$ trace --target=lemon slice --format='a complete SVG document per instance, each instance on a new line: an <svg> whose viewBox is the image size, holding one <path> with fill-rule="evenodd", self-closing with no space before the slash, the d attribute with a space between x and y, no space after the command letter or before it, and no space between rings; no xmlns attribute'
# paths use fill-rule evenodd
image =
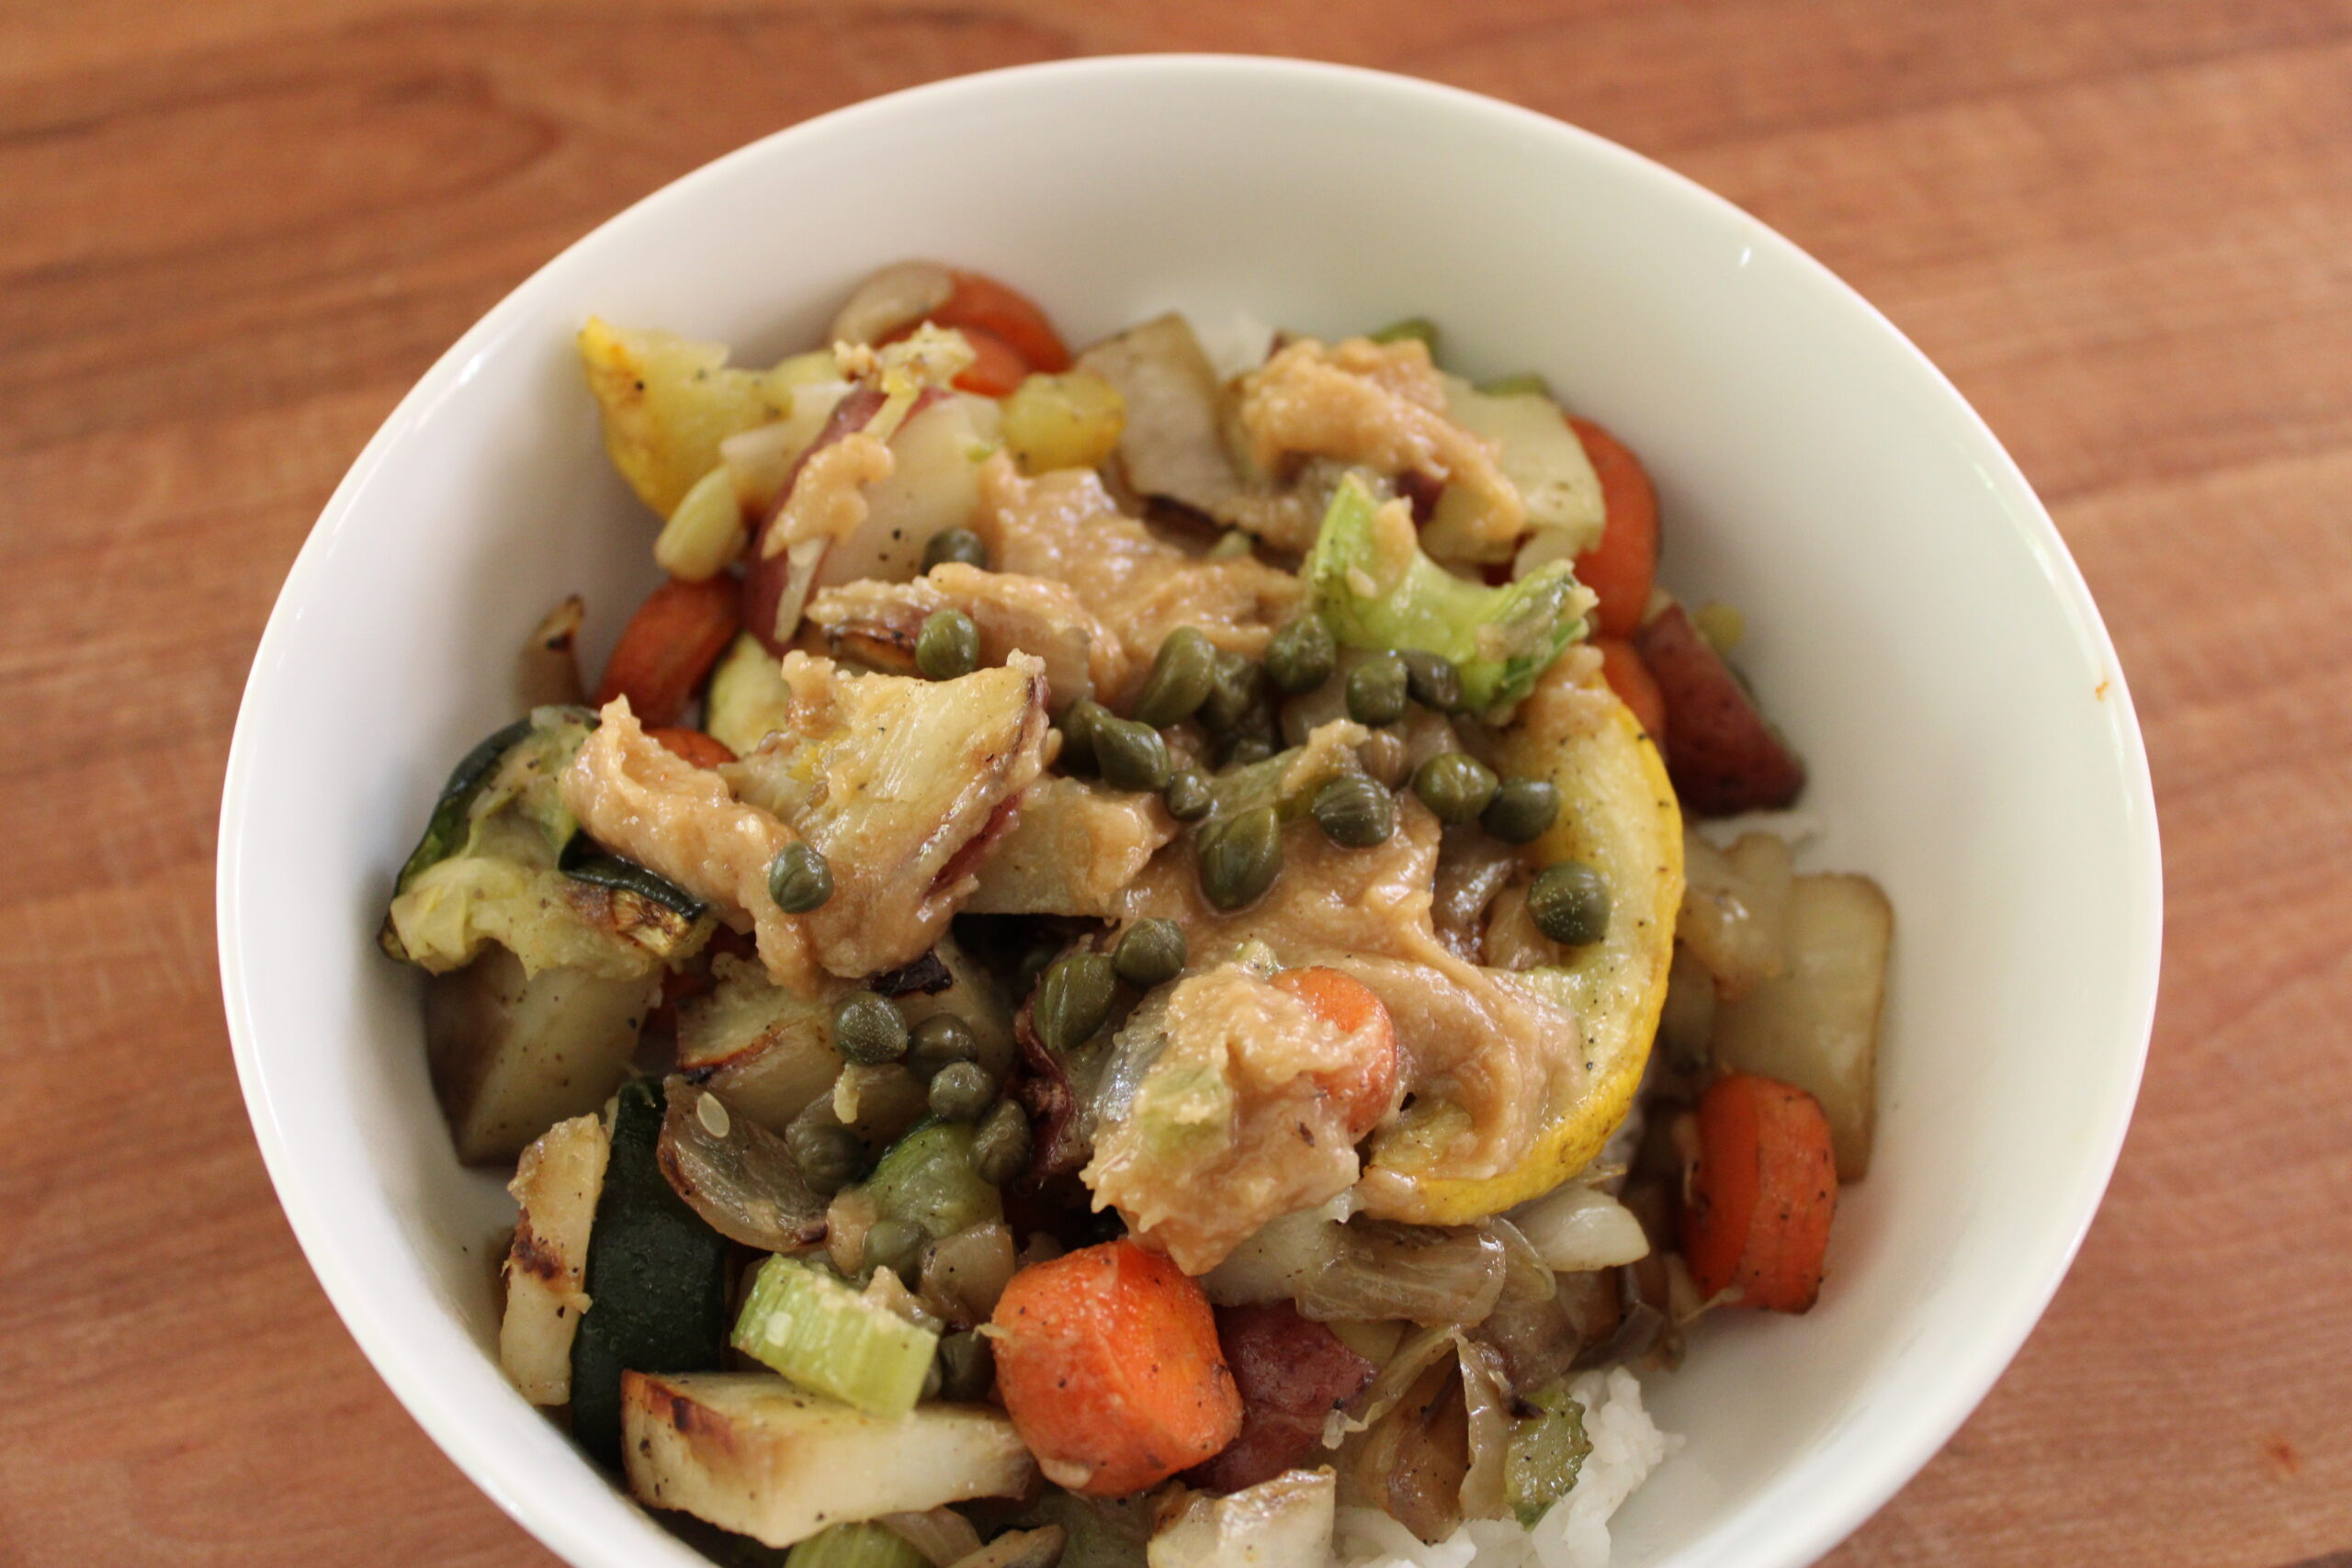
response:
<svg viewBox="0 0 2352 1568"><path fill-rule="evenodd" d="M1371 1164L1411 1179L1416 1201L1390 1217L1426 1224L1462 1223L1498 1212L1551 1190L1589 1165L1625 1118L1644 1074L1665 996L1684 879L1680 811L1656 744L1597 677L1573 683L1556 676L1530 698L1505 740L1504 763L1512 773L1551 778L1561 796L1559 818L1533 848L1537 864L1577 859L1598 870L1612 895L1608 935L1562 965L1527 970L1523 978L1582 1025L1589 1073L1571 1100L1551 1111L1528 1151L1516 1165L1494 1177L1476 1179L1414 1175L1428 1145L1410 1136L1375 1143Z"/></svg>

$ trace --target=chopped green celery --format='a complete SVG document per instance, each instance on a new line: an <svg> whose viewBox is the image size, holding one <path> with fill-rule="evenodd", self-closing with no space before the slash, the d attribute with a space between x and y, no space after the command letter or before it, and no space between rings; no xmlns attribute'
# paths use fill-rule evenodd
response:
<svg viewBox="0 0 2352 1568"><path fill-rule="evenodd" d="M1530 371L1522 371L1477 384L1476 389L1483 395L1494 398L1532 395L1549 398L1550 392L1547 381L1541 374Z"/></svg>
<svg viewBox="0 0 2352 1568"><path fill-rule="evenodd" d="M794 1545L785 1562L785 1568L931 1568L930 1560L916 1548L882 1523L856 1522L833 1526Z"/></svg>
<svg viewBox="0 0 2352 1568"><path fill-rule="evenodd" d="M1532 1529L1544 1513L1573 1488L1591 1445L1583 1428L1583 1406L1569 1395L1564 1383L1555 1382L1531 1399L1535 1413L1513 1418L1504 1458L1507 1499L1521 1525Z"/></svg>
<svg viewBox="0 0 2352 1568"><path fill-rule="evenodd" d="M974 1225L1001 1220L1003 1213L1001 1193L976 1172L971 1158L973 1133L969 1125L925 1120L884 1151L865 1188L880 1216L903 1220L918 1225L935 1241Z"/></svg>
<svg viewBox="0 0 2352 1568"><path fill-rule="evenodd" d="M795 1383L874 1416L902 1416L915 1407L936 1349L938 1335L867 1299L837 1275L789 1258L772 1255L761 1265L730 1340L736 1348L775 1369Z"/></svg>
<svg viewBox="0 0 2352 1568"><path fill-rule="evenodd" d="M1233 1122L1233 1086L1222 1072L1207 1063L1178 1063L1147 1073L1136 1089L1130 1114L1144 1141L1143 1152L1148 1161L1175 1160L1206 1141L1228 1139Z"/></svg>
<svg viewBox="0 0 2352 1568"><path fill-rule="evenodd" d="M1407 340L1419 341L1425 344L1434 356L1438 339L1438 328L1430 319L1423 316L1415 316L1394 321L1367 334L1373 342L1386 344Z"/></svg>
<svg viewBox="0 0 2352 1568"><path fill-rule="evenodd" d="M1515 581L1490 588L1455 577L1422 553L1405 508L1381 505L1357 476L1350 475L1334 493L1313 549L1300 570L1310 604L1346 647L1438 653L1453 661L1469 710L1476 713L1520 701L1563 650L1587 629L1583 610L1591 601L1565 561L1555 561Z"/></svg>

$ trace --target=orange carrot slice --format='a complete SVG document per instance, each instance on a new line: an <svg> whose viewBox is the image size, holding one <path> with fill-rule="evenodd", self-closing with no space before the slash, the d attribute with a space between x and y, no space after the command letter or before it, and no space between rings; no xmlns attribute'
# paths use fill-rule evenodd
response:
<svg viewBox="0 0 2352 1568"><path fill-rule="evenodd" d="M938 325L964 330L968 337L975 329L999 339L1033 370L1054 373L1067 369L1071 362L1069 351L1044 311L1023 294L984 274L958 269L951 271L956 291L930 318Z"/></svg>
<svg viewBox="0 0 2352 1568"><path fill-rule="evenodd" d="M654 728L675 724L705 677L733 638L738 629L738 590L732 579L723 575L706 581L668 581L646 599L625 627L594 697L597 707L625 694L639 722Z"/></svg>
<svg viewBox="0 0 2352 1568"><path fill-rule="evenodd" d="M1318 1077L1318 1087L1340 1100L1351 1136L1362 1137L1385 1118L1393 1105L1400 1069L1400 1051L1392 1019L1377 994L1342 971L1322 966L1307 966L1283 971L1273 977L1273 985L1298 997L1322 1020L1349 1032L1368 1028L1371 1048L1345 1073Z"/></svg>
<svg viewBox="0 0 2352 1568"><path fill-rule="evenodd" d="M1683 1207L1679 1232L1685 1258L1701 1294L1708 1297L1736 1288L1736 1305L1792 1313L1806 1312L1817 1299L1837 1195L1834 1153L1826 1120L1817 1101L1805 1091L1761 1075L1736 1073L1718 1077L1701 1100L1697 1116L1699 1156L1690 1193Z"/></svg>
<svg viewBox="0 0 2352 1568"><path fill-rule="evenodd" d="M1602 675L1611 689L1632 712L1654 742L1662 748L1666 742L1668 716L1665 699L1657 682L1631 642L1616 637L1601 636L1593 637L1592 644L1602 655Z"/></svg>
<svg viewBox="0 0 2352 1568"><path fill-rule="evenodd" d="M1120 1495L1140 1491L1220 1451L1241 1428L1241 1404L1204 1290L1167 1258L1121 1238L1023 1269L1010 1281L992 1316L998 1386L1017 1431L1049 1479L1072 1490L1098 1495Z"/></svg>
<svg viewBox="0 0 2352 1568"><path fill-rule="evenodd" d="M1601 487L1604 510L1604 531L1593 549L1574 561L1577 579L1600 597L1596 619L1602 635L1629 638L1639 627L1654 584L1659 544L1658 512L1654 486L1636 457L1607 430L1590 421L1570 416L1567 422L1583 445Z"/></svg>

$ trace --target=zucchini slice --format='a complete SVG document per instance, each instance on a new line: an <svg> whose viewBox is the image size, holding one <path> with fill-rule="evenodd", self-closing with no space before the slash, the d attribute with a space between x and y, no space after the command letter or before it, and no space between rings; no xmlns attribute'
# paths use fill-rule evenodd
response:
<svg viewBox="0 0 2352 1568"><path fill-rule="evenodd" d="M987 1405L929 1404L898 1418L873 1416L807 1392L771 1373L658 1374L631 1371L623 1381L623 1449L631 1494L650 1506L682 1511L771 1546L787 1546L835 1525L922 1510L976 1497L1020 1495L1035 1483L1036 1465L1002 1412Z"/></svg>
<svg viewBox="0 0 2352 1568"><path fill-rule="evenodd" d="M621 1461L623 1372L662 1372L707 1371L723 1365L727 1344L729 1241L707 1225L673 1191L658 1167L657 1148L665 1106L661 1082L643 1078L622 1087L613 1111L610 1157L594 1223L586 1280L591 1305L582 1318L572 1348L571 1390L572 1435L593 1456L615 1466Z"/></svg>

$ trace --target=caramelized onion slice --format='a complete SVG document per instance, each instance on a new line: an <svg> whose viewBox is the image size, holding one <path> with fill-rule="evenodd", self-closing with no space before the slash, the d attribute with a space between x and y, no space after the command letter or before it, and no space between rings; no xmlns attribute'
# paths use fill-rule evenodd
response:
<svg viewBox="0 0 2352 1568"><path fill-rule="evenodd" d="M665 1083L666 1109L657 1149L658 1165L673 1190L711 1227L729 1238L769 1252L791 1252L824 1240L826 1233L826 1201L808 1188L783 1139L742 1115L731 1113L718 1097L675 1075Z"/></svg>

